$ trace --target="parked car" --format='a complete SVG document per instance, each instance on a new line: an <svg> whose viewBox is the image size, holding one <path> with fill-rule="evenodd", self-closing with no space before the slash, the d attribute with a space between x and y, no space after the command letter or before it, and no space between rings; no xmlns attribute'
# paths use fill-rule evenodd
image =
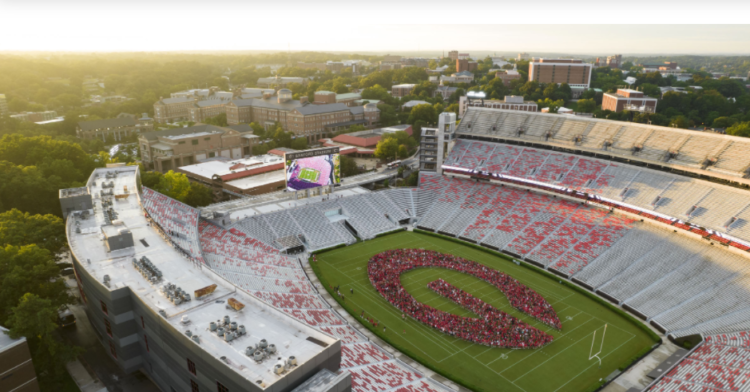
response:
<svg viewBox="0 0 750 392"><path fill-rule="evenodd" d="M74 314L70 310L67 306L62 306L58 311L58 325L63 328L70 326L74 326L76 323L76 319Z"/></svg>
<svg viewBox="0 0 750 392"><path fill-rule="evenodd" d="M64 276L69 276L74 274L74 272L73 268L66 268L62 270L61 271L61 275Z"/></svg>

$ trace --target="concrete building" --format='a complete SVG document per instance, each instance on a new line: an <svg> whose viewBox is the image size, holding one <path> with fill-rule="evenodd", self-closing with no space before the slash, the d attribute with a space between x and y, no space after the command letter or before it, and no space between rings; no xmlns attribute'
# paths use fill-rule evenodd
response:
<svg viewBox="0 0 750 392"><path fill-rule="evenodd" d="M448 58L449 58L453 61L454 61L458 60L459 52L455 50L448 52Z"/></svg>
<svg viewBox="0 0 750 392"><path fill-rule="evenodd" d="M362 106L357 102L361 100L361 93L345 93L343 94L336 94L335 103L342 103L348 106Z"/></svg>
<svg viewBox="0 0 750 392"><path fill-rule="evenodd" d="M464 113L466 113L468 107L481 107L498 109L511 110L530 112L538 112L538 106L536 102L532 101L524 101L522 96L505 96L502 101L493 99L488 100L480 99L470 99L466 95L459 98L459 118L463 118Z"/></svg>
<svg viewBox="0 0 750 392"><path fill-rule="evenodd" d="M153 131L153 120L148 117L147 113L143 113L141 118L136 120L135 116L123 115L116 118L109 119L79 122L76 128L76 137L83 139L101 139L104 143L109 138L115 141L120 141L130 135Z"/></svg>
<svg viewBox="0 0 750 392"><path fill-rule="evenodd" d="M529 81L535 81L539 83L555 83L560 84L567 83L571 88L588 89L590 85L591 77L591 73L593 68L592 64L583 63L582 60L566 59L543 59L535 59L529 63Z"/></svg>
<svg viewBox="0 0 750 392"><path fill-rule="evenodd" d="M444 112L439 115L438 122L438 128L422 128L422 134L420 142L420 149L419 153L420 157L419 168L420 172L436 172L442 175L442 164L446 156L450 151L450 147L455 137L456 121L456 117L455 113L449 112Z"/></svg>
<svg viewBox="0 0 750 392"><path fill-rule="evenodd" d="M0 392L36 392L40 391L35 371L26 338L22 337L17 339L13 339L5 333L9 330L0 326Z"/></svg>
<svg viewBox="0 0 750 392"><path fill-rule="evenodd" d="M285 174L283 157L271 154L264 155L235 159L221 158L177 168L177 172L183 173L191 180L206 185L213 190L215 200L224 200L227 194L256 195L277 191L285 188Z"/></svg>
<svg viewBox="0 0 750 392"><path fill-rule="evenodd" d="M515 80L521 79L520 73L516 70L503 70L495 72L495 77L501 79L503 83L506 87L510 87L512 81Z"/></svg>
<svg viewBox="0 0 750 392"><path fill-rule="evenodd" d="M528 53L522 52L523 53L518 53L517 58L518 61L526 60L530 60L531 58L531 57Z"/></svg>
<svg viewBox="0 0 750 392"><path fill-rule="evenodd" d="M139 168L134 166L95 169L86 185L91 194L101 195L109 203L95 209L73 213L66 221L66 230L77 284L89 321L114 364L126 374L142 371L163 391L206 391L289 392L325 369L334 372L340 370L341 342L291 317L280 310L250 295L204 265L199 246L189 244L198 241L199 211L146 189L141 190ZM97 234L103 229L129 230L135 240L133 246L110 253ZM348 391L351 387L351 375L336 380L320 391ZM245 348L257 344L266 348L267 354ZM283 358L285 365L279 366L277 358ZM167 208L171 212L164 214L157 212ZM117 215L116 222L107 218Z"/></svg>
<svg viewBox="0 0 750 392"><path fill-rule="evenodd" d="M200 100L193 103L193 105L188 107L188 120L196 123L203 122L208 118L213 117L226 112L225 108L228 103L231 102L231 98L229 99L222 99Z"/></svg>
<svg viewBox="0 0 750 392"><path fill-rule="evenodd" d="M379 69L380 71L401 69L404 66L400 63L393 63L381 62L379 65Z"/></svg>
<svg viewBox="0 0 750 392"><path fill-rule="evenodd" d="M237 159L251 154L252 146L259 142L257 135L252 134L252 129L246 125L239 125L224 127L203 124L190 127L143 133L138 138L142 162L146 168L155 170L163 173L181 166L191 165L204 160L217 157L223 157L231 159Z"/></svg>
<svg viewBox="0 0 750 392"><path fill-rule="evenodd" d="M416 86L416 84L398 84L400 85L396 85L392 86L391 94L393 97L400 98L405 96L410 95Z"/></svg>
<svg viewBox="0 0 750 392"><path fill-rule="evenodd" d="M456 62L456 67L457 73L460 73L466 71L471 72L477 70L479 64L475 61L471 61L467 59L463 59L459 58Z"/></svg>
<svg viewBox="0 0 750 392"><path fill-rule="evenodd" d="M308 81L308 78L300 77L281 77L277 75L273 77L259 78L256 83L258 87L265 88L283 88L287 87L291 83L297 83L303 85L307 85Z"/></svg>
<svg viewBox="0 0 750 392"><path fill-rule="evenodd" d="M19 114L11 115L10 117L19 121L34 122L34 123L52 120L57 117L57 111L45 111L43 112L24 112Z"/></svg>
<svg viewBox="0 0 750 392"><path fill-rule="evenodd" d="M606 66L607 66L611 68L621 68L622 64L622 56L621 54L617 54L612 56L608 56L606 59Z"/></svg>
<svg viewBox="0 0 750 392"><path fill-rule="evenodd" d="M628 89L618 89L616 93L603 93L602 110L608 110L616 112L620 112L625 110L632 111L636 111L648 113L654 113L657 105L657 99L646 96L641 92L639 91Z"/></svg>
<svg viewBox="0 0 750 392"><path fill-rule="evenodd" d="M432 104L426 101L420 100L410 100L402 105L402 111L410 110L416 106L425 104L429 105L433 105Z"/></svg>
<svg viewBox="0 0 750 392"><path fill-rule="evenodd" d="M473 82L474 78L474 74L468 71L461 71L463 72L458 72L451 75L452 76L447 76L443 75L440 79L441 83L469 83Z"/></svg>
<svg viewBox="0 0 750 392"><path fill-rule="evenodd" d="M8 114L9 114L6 97L4 94L0 94L0 116L4 116Z"/></svg>
<svg viewBox="0 0 750 392"><path fill-rule="evenodd" d="M331 104L336 103L336 93L329 91L316 91L314 94L313 104Z"/></svg>
<svg viewBox="0 0 750 392"><path fill-rule="evenodd" d="M381 113L375 104L368 104L364 106L350 106L344 103L321 103L317 105L291 99L291 91L282 88L276 97L267 95L262 99L234 100L226 106L227 120L229 124L245 124L254 122L267 128L274 127L278 122L284 130L293 132L297 135L307 137L311 143L323 137L328 133L356 124L372 127L379 123ZM326 102L337 99L334 93L325 94Z"/></svg>
<svg viewBox="0 0 750 392"><path fill-rule="evenodd" d="M340 147L340 154L348 155L352 155L360 157L371 157L374 153L377 144L385 134L402 131L411 136L413 132L411 125L404 124L381 128L350 133L339 135L331 139L322 139L323 144L328 147Z"/></svg>
<svg viewBox="0 0 750 392"><path fill-rule="evenodd" d="M385 63L394 62L400 62L402 58L402 56L394 55L389 55L389 54L384 56L382 62L387 62Z"/></svg>

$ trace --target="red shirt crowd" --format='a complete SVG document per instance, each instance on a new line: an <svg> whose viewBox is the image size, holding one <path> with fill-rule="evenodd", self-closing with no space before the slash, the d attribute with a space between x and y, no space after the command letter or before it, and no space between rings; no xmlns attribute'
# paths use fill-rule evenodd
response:
<svg viewBox="0 0 750 392"><path fill-rule="evenodd" d="M454 256L433 251L416 249L401 249L387 251L373 256L368 265L368 272L371 282L381 294L396 307L417 320L450 335L479 344L511 348L535 348L540 347L552 341L553 337L502 311L441 280L430 283L430 288L483 317L483 319L463 317L444 312L419 302L406 292L400 282L400 275L415 268L438 267L469 274L488 282L504 292L513 307L557 329L561 329L561 324L552 306L540 295L506 274L496 271L478 263Z"/></svg>

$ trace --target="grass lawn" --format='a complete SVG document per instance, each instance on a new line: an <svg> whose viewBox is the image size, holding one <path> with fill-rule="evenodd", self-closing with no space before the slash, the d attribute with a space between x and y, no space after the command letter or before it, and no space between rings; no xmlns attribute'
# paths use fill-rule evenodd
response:
<svg viewBox="0 0 750 392"><path fill-rule="evenodd" d="M455 242L419 233L401 232L318 254L313 268L328 291L331 285L339 285L346 298L345 308L368 328L402 352L447 377L477 391L585 391L595 389L604 378L656 343L651 336L631 321L599 302L538 272L515 264L511 261ZM552 304L562 322L562 331L557 331L511 307L504 295L492 285L470 275L439 268L419 269L401 275L402 284L417 300L444 311L463 316L476 316L426 287L429 282L441 278L496 307L554 336L555 341L539 350L515 350L482 346L451 337L411 319L403 321L399 310L386 301L372 286L367 275L367 264L371 256L386 249L423 248L456 255L505 272L542 295ZM598 349L605 323L608 326L601 356L601 370L596 359L588 360L594 330L598 333L594 351ZM368 323L358 317L363 309L368 316L381 322L377 331Z"/></svg>

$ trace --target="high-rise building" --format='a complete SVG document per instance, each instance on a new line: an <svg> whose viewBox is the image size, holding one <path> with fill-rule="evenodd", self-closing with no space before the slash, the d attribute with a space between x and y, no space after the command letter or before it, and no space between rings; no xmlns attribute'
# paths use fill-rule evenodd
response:
<svg viewBox="0 0 750 392"><path fill-rule="evenodd" d="M522 52L524 53L518 53L517 58L518 61L524 60L528 60L532 58L530 56L528 53Z"/></svg>
<svg viewBox="0 0 750 392"><path fill-rule="evenodd" d="M559 84L566 83L572 88L589 88L591 79L592 65L587 63L583 63L582 60L568 59L545 59L541 58L532 60L529 64L529 81L535 81L539 83L555 83Z"/></svg>
<svg viewBox="0 0 750 392"><path fill-rule="evenodd" d="M423 128L420 144L420 172L436 172L442 175L442 163L449 150L446 145L450 145L454 137L456 125L456 114L452 112L444 112L439 115L438 124L438 128Z"/></svg>
<svg viewBox="0 0 750 392"><path fill-rule="evenodd" d="M629 89L618 89L616 93L606 93L603 95L602 106L602 110L610 110L616 112L621 112L625 110L647 113L655 113L657 103L657 99L646 96L642 92Z"/></svg>
<svg viewBox="0 0 750 392"><path fill-rule="evenodd" d="M471 72L477 69L479 64L475 61L471 61L467 59L460 59L460 58L456 60L456 72L459 73L464 71L468 71Z"/></svg>
<svg viewBox="0 0 750 392"><path fill-rule="evenodd" d="M453 50L448 52L448 58L452 59L451 60L451 61L455 61L458 60L459 52L455 50Z"/></svg>
<svg viewBox="0 0 750 392"><path fill-rule="evenodd" d="M606 65L611 68L620 68L622 64L622 56L621 54L617 54L612 56L608 56L606 60Z"/></svg>

